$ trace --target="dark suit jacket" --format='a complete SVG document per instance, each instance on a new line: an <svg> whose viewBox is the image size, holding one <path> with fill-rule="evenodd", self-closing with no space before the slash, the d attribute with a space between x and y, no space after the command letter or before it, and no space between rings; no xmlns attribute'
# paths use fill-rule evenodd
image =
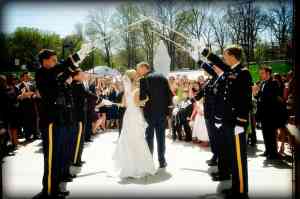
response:
<svg viewBox="0 0 300 199"><path fill-rule="evenodd" d="M144 100L148 97L149 97L149 101L145 104L144 111L144 115L147 121L148 120L155 119L155 118L160 117L164 117L168 115L169 111L169 107L172 103L172 97L173 95L169 86L168 80L162 75L155 72L151 72L141 79L140 80L140 100Z"/></svg>
<svg viewBox="0 0 300 199"><path fill-rule="evenodd" d="M257 96L258 100L257 105L257 119L265 123L277 125L280 125L285 118L284 112L285 106L278 100L281 95L280 89L278 83L272 79L270 79L262 83L260 92L259 92Z"/></svg>

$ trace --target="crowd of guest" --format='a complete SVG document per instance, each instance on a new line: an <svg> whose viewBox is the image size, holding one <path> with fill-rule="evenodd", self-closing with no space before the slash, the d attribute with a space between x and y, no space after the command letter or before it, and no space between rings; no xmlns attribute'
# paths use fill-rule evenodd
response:
<svg viewBox="0 0 300 199"><path fill-rule="evenodd" d="M257 142L256 133L256 129L261 129L263 134L264 141L266 148L266 153L261 155L266 156L271 159L279 157L287 152L291 155L291 149L294 143L294 139L287 128L287 123L293 123L295 118L294 96L295 90L295 79L292 71L285 74L272 73L272 68L262 65L259 70L260 80L256 82L253 88L253 94L252 109L250 117L250 121L247 131L249 145L255 146ZM203 99L195 103L190 103L189 99L193 98L197 92L204 87L210 77L199 76L198 80L192 80L185 76L169 76L170 86L175 97L173 100L174 108L170 120L170 124L172 131L172 140L183 140L188 142L192 141L201 147L208 147L209 140L204 120Z"/></svg>
<svg viewBox="0 0 300 199"><path fill-rule="evenodd" d="M81 171L76 169L81 168L85 162L81 158L84 142L92 142L95 135L106 132L110 129L117 129L121 133L123 115L126 109L122 102L124 91L123 85L120 78L105 76L100 77L88 74L80 70L73 72L65 82L70 82L63 86L65 95L70 95L72 100L68 102L57 99L56 103L63 103L65 109L56 116L64 119L65 131L70 131L71 134L65 134L60 137L53 138L67 141L61 146L63 151L60 156L58 151L54 151L58 159L58 167L61 183L55 183L60 191L58 195L64 197L70 193L65 189L66 183L71 181ZM267 160L278 160L287 155L293 154L294 139L287 127L288 122L293 124L295 119L295 79L292 71L283 75L272 73L272 68L267 66L260 66L259 71L260 80L252 86L252 108L247 129L247 143L254 147L257 142L256 131L261 128L265 147L265 152L260 156L265 156ZM45 135L45 127L40 127L41 123L42 113L54 114L41 109L45 109L46 105L41 106L44 102L37 85L39 80L33 78L29 72L23 72L18 76L14 74L0 75L0 104L1 108L0 121L0 156L13 155L18 150L19 144L23 145L42 138L44 150L50 148L51 141L47 147L44 141L48 139ZM206 148L212 145L213 139L208 130L207 118L210 113L204 105L208 97L197 99L198 94L213 82L208 73L204 76L200 75L196 80L190 79L184 75L169 76L168 79L170 88L173 95L173 101L168 118L167 128L171 139L177 141L191 142L199 147ZM207 165L221 167L213 157ZM212 176L214 181L223 181L222 176ZM227 155L220 152L218 162ZM74 113L68 114L69 105ZM54 127L50 125L48 131ZM218 87L213 84L213 89Z"/></svg>
<svg viewBox="0 0 300 199"><path fill-rule="evenodd" d="M38 109L39 97L35 91L35 87L33 79L28 72L23 72L19 78L14 74L4 75L0 76L0 96L1 115L0 117L2 134L1 139L2 144L1 145L1 156L8 155L12 155L14 151L18 148L20 138L24 138L26 142L29 142L36 139L40 138L39 128L38 117ZM12 143L8 147L8 142Z"/></svg>
<svg viewBox="0 0 300 199"><path fill-rule="evenodd" d="M293 122L294 116L293 107L295 83L292 70L287 74L281 75L277 73L272 73L271 67L261 67L260 72L261 80L256 82L253 88L253 109L248 130L248 141L253 147L256 143L256 129L261 127L267 152L263 155L270 153L271 157L277 156L277 152L283 155L285 151L292 146L293 140L286 126L288 122ZM18 148L20 140L25 144L40 138L39 123L39 105L40 97L36 90L35 81L29 72L22 72L18 78L16 74L0 75L0 81L1 117L1 152L2 157L5 155L13 155ZM203 147L209 147L209 140L204 120L203 99L195 103L189 103L189 99L193 98L208 81L210 77L200 75L198 79L193 80L184 75L177 75L168 77L170 86L174 96L173 101L174 107L169 119L168 127L170 128L170 135L173 140L183 140L187 142L193 141L193 143ZM108 104L102 103L97 105L92 102L87 102L89 111L87 126L88 130L85 136L85 142L91 142L94 135L105 132L109 129L120 129L125 108L118 105L122 102L123 91L123 87L122 83L119 79L107 76L92 78L85 84L88 89L95 94L100 97L107 100ZM3 121L5 121L5 127Z"/></svg>
<svg viewBox="0 0 300 199"><path fill-rule="evenodd" d="M26 71L17 76L16 74L12 74L0 75L0 99L1 113L0 117L1 139L1 157L8 155L14 155L20 144L24 145L41 138L41 135L39 127L39 104L42 99L36 89L36 84L35 80L30 73ZM121 103L123 94L121 81L116 81L111 77L106 77L91 78L90 82L85 82L86 89L103 99L106 99L107 104L103 103L97 104L92 100L86 102L88 111L87 120L87 129L85 136L85 142L91 142L94 135L104 132L108 129L119 129L121 117L125 110L117 103Z"/></svg>

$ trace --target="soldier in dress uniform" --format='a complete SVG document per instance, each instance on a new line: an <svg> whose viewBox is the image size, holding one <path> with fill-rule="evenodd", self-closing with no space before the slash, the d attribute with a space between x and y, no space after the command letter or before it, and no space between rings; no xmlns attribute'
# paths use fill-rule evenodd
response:
<svg viewBox="0 0 300 199"><path fill-rule="evenodd" d="M65 193L61 193L60 186L63 181L62 174L62 164L65 164L62 160L65 154L61 151L64 149L63 136L67 132L66 128L70 118L68 118L69 100L67 95L65 92L65 85L71 82L65 81L70 77L72 72L78 68L77 64L85 58L92 49L90 45L84 45L81 50L71 56L65 61L59 64L57 62L57 57L55 51L47 49L42 50L39 54L39 60L42 67L36 72L36 82L37 88L41 97L40 112L40 126L42 135L44 159L44 164L43 187L42 192L35 196L34 198L65 198Z"/></svg>
<svg viewBox="0 0 300 199"><path fill-rule="evenodd" d="M230 46L224 50L224 54L223 54L225 63L230 66L230 70L223 75L225 75L224 80L226 82L224 92L221 96L223 97L223 103L224 105L220 111L220 115L217 114L215 123L222 131L225 135L231 134L232 140L232 148L227 146L228 151L223 154L232 154L232 165L231 169L232 175L232 189L224 191L226 198L248 198L248 179L247 154L246 129L248 122L252 99L252 78L248 69L241 64L242 50L239 46ZM206 55L207 58L213 53L209 52Z"/></svg>
<svg viewBox="0 0 300 199"><path fill-rule="evenodd" d="M75 118L77 129L76 133L75 134L73 145L72 160L72 165L76 167L81 167L84 162L81 158L83 150L84 145L85 133L85 129L87 121L88 107L87 109L88 104L88 101L93 101L97 103L101 102L101 98L98 98L98 96L90 91L84 86L83 82L87 80L87 76L84 72L80 71L78 71L72 74L73 78L72 87L72 93L74 101L75 111Z"/></svg>
<svg viewBox="0 0 300 199"><path fill-rule="evenodd" d="M229 180L231 175L231 169L233 149L232 144L232 133L230 130L230 126L227 126L228 123L222 123L228 117L225 114L225 108L231 104L228 104L227 95L228 84L226 76L227 71L224 71L216 65L212 66L218 77L218 79L215 84L213 91L215 95L215 105L214 126L217 128L218 134L217 144L219 148L218 155L219 159L218 164L218 172L212 174L212 181L218 181Z"/></svg>
<svg viewBox="0 0 300 199"><path fill-rule="evenodd" d="M212 77L203 87L196 95L193 100L200 100L203 96L204 98L204 115L207 129L210 142L210 144L213 155L211 159L206 162L210 166L216 166L218 162L219 150L219 143L222 138L220 138L218 130L215 125L215 113L216 107L215 109L216 99L216 90L218 85L218 81L220 81L220 79L211 64L206 63L201 60L198 61L198 66L203 69ZM222 66L223 70L227 70L228 66L227 65L223 63L224 64L218 64Z"/></svg>

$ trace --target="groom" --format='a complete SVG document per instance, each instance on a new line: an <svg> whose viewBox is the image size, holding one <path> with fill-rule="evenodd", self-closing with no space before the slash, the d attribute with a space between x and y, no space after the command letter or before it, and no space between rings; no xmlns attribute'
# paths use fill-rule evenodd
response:
<svg viewBox="0 0 300 199"><path fill-rule="evenodd" d="M158 157L160 168L165 168L167 165L165 158L165 130L167 122L167 116L169 112L169 107L172 103L172 93L169 86L168 80L161 74L154 72L150 65L146 62L142 62L137 65L137 74L141 77L140 82L140 101L145 100L148 96L149 100L145 104L143 108L144 112L144 116L148 124L146 131L146 139L150 150L153 155L153 148L154 130L156 134L158 153Z"/></svg>

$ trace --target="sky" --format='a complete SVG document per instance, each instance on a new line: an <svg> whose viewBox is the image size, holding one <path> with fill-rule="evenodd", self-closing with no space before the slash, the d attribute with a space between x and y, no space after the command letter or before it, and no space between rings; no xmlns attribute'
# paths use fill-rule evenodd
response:
<svg viewBox="0 0 300 199"><path fill-rule="evenodd" d="M3 10L2 16L3 24L3 30L7 33L15 32L14 31L17 27L24 26L37 28L43 30L52 31L57 33L63 37L73 32L75 24L79 22L84 22L90 10L96 9L102 7L106 7L112 9L114 9L122 3L121 1L110 1L88 2L83 3L81 2L73 3L75 2L38 2L15 2L17 1L10 2L8 1ZM147 2L145 0L137 2L142 3ZM217 3L220 5L220 2Z"/></svg>
<svg viewBox="0 0 300 199"><path fill-rule="evenodd" d="M72 2L53 2L55 3L47 2L28 2L24 3L15 1L11 2L8 1L3 8L2 17L2 23L4 32L9 33L14 32L16 28L21 26L32 27L37 28L41 30L55 32L63 37L67 35L71 34L75 31L74 27L76 23L85 22L89 11L99 8L104 7L109 9L113 9L120 5L120 1L113 1L113 3L108 1L94 2L85 3L79 2L76 3ZM273 5L272 1L266 1L269 3L265 3L264 8L269 8ZM219 3L213 3L212 6L221 5L219 1L216 1Z"/></svg>
<svg viewBox="0 0 300 199"><path fill-rule="evenodd" d="M2 23L4 32L9 33L13 32L17 27L24 26L37 28L45 31L49 31L57 33L63 37L74 32L74 26L79 22L84 22L90 10L97 9L97 7L101 7L105 6L111 8L115 3L109 3L105 2L97 3L69 3L65 2L61 3L40 3L34 2L32 3L28 2L24 3L16 2L8 3L4 6L2 15L3 25Z"/></svg>

